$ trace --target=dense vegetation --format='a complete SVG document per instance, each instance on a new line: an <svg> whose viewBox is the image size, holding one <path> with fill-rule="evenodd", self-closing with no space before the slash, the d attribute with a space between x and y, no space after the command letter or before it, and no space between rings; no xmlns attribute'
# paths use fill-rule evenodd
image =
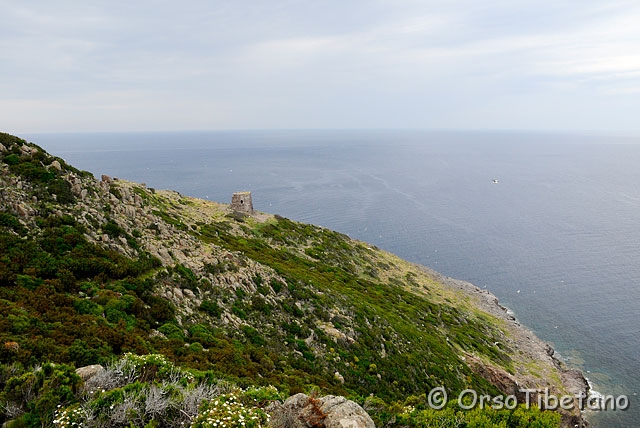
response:
<svg viewBox="0 0 640 428"><path fill-rule="evenodd" d="M281 399L293 393L314 391L345 395L366 406L378 424L405 426L534 426L558 426L558 414L532 410L459 412L452 408L434 412L426 406L425 392L442 384L453 395L467 388L494 395L500 391L468 367L463 356L468 351L510 371L512 363L509 350L492 346L499 338L499 326L484 315L439 294L413 272L391 275L398 270L376 250L338 233L277 217L261 222L235 214L197 221L183 214L191 201L171 205L150 189L133 188L147 216L132 226L120 217L116 208L126 189L111 184L103 194L90 174L77 170L34 145L0 133L2 179L0 221L0 422L14 419L15 426L69 426L72 421L117 419L113 410L128 402L135 425L174 426L191 421L197 426L207 426L197 412L216 412L220 403L235 403L261 424L267 423L262 410L270 400ZM201 243L216 255L199 270L178 262L166 263L153 254L149 239L159 238L153 245L168 245L162 228ZM135 374L129 380L101 384L90 393L74 369L92 364L127 367ZM151 393L167 398L157 413L140 410ZM167 287L195 296L181 303L162 294ZM188 419L179 409L191 405Z"/></svg>

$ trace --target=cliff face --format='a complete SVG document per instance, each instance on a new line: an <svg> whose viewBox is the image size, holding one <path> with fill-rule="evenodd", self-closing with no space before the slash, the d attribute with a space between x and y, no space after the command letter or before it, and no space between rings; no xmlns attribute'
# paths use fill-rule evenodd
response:
<svg viewBox="0 0 640 428"><path fill-rule="evenodd" d="M43 361L82 365L101 363L124 352L162 353L176 363L201 370L214 369L217 373L245 383L274 384L293 393L305 391L312 384L331 394L367 397L371 394L389 403L444 387L451 397L468 388L483 394L520 394L520 389L548 390L555 395L575 394L587 387L579 374L568 370L554 357L551 349L511 318L492 295L466 283L447 278L340 233L259 212L247 216L230 210L228 206L105 176L99 180L72 167L33 144L0 133L0 293L2 362L28 365ZM565 422L579 423L579 412L565 412Z"/></svg>

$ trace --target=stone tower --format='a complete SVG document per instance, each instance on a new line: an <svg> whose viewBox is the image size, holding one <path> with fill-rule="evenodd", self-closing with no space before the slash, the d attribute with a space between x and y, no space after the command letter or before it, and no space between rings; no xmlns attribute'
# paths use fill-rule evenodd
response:
<svg viewBox="0 0 640 428"><path fill-rule="evenodd" d="M233 194L230 207L232 211L237 212L248 214L250 215L253 214L253 206L252 201L251 192L245 191L247 192L237 192Z"/></svg>

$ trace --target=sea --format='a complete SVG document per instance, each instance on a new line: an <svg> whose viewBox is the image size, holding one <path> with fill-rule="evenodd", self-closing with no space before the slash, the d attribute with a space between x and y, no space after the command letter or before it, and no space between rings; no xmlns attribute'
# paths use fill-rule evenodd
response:
<svg viewBox="0 0 640 428"><path fill-rule="evenodd" d="M627 397L630 408L586 413L594 427L637 427L640 423L640 261L640 137L588 134L493 131L300 130L259 130L247 131L32 134L20 135L83 170L144 183L156 189L174 189L186 195L228 203L233 192L251 190L255 209L331 228L432 268L448 276L465 280L490 291L525 325L550 344L568 365L581 369L596 391L606 396Z"/></svg>

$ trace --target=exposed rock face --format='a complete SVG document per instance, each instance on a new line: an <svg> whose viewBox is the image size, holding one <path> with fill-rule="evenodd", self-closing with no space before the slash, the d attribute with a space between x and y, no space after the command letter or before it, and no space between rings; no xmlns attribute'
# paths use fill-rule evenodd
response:
<svg viewBox="0 0 640 428"><path fill-rule="evenodd" d="M507 395L515 395L518 399L519 402L524 402L524 393L520 392L521 387L515 378L504 370L498 367L491 366L483 362L479 359L470 354L466 354L465 357L469 367L499 389L503 393Z"/></svg>
<svg viewBox="0 0 640 428"><path fill-rule="evenodd" d="M506 329L510 333L502 337L503 342L497 342L493 345L500 347L505 346L509 348L518 350L520 359L536 366L539 373L536 377L523 368L520 361L513 375L508 373L502 368L481 360L470 354L465 353L466 362L472 370L497 387L505 395L515 395L520 403L524 403L526 398L523 389L530 389L543 392L547 387L552 395L561 396L566 394L575 396L582 395L589 396L589 385L587 381L579 370L568 368L562 361L555 357L555 350L518 322L516 318L502 305L494 295L467 282L443 276L425 267L420 267L426 271L431 271L438 279L455 289L467 294L475 300L476 304L487 312L504 320ZM583 418L576 398L574 402L574 409L570 411L558 409L562 419L561 427L582 428L589 427L589 423ZM557 374L561 379L561 385L554 385L547 381ZM536 403L538 399L538 393L531 393L531 402Z"/></svg>
<svg viewBox="0 0 640 428"><path fill-rule="evenodd" d="M368 414L358 404L343 397L329 395L318 399L301 393L288 398L283 404L272 405L270 409L272 415L271 426L275 428L302 428L315 427L338 428L375 428L375 424Z"/></svg>

